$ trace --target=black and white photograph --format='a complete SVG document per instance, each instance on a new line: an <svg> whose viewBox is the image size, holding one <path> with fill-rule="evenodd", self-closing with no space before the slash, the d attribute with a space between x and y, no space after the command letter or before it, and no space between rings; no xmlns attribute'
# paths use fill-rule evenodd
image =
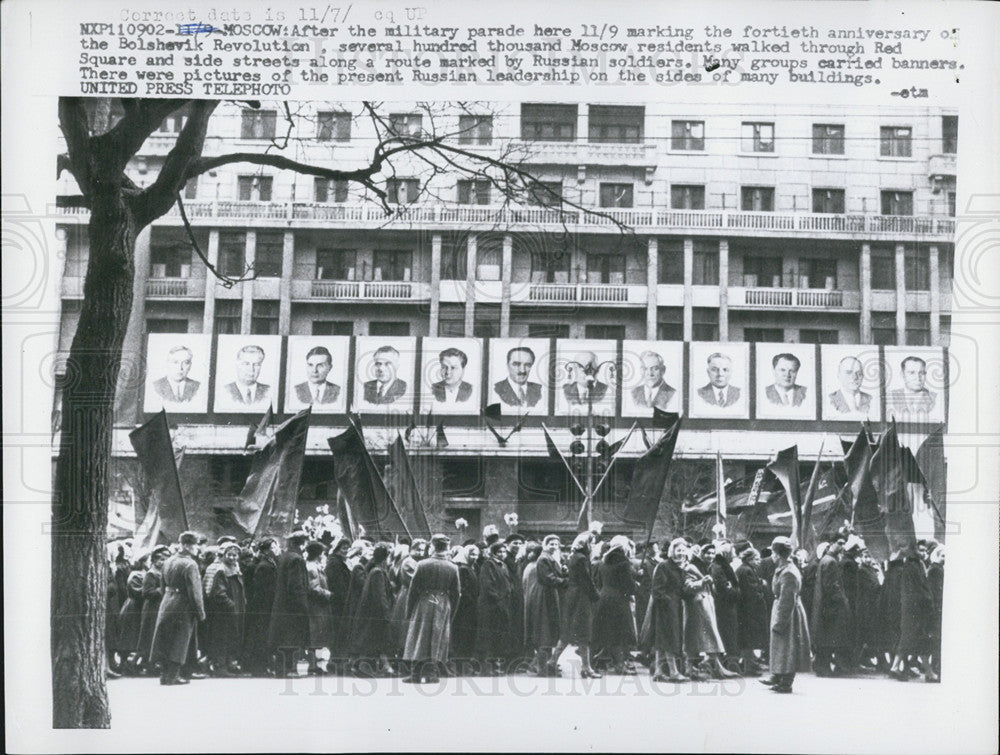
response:
<svg viewBox="0 0 1000 755"><path fill-rule="evenodd" d="M881 419L881 391L884 373L884 367L878 347L853 345L822 345L821 350L822 380L822 416L824 420L839 421L877 421Z"/></svg>
<svg viewBox="0 0 1000 755"><path fill-rule="evenodd" d="M559 339L556 344L555 371L555 414L565 416L586 416L591 411L600 415L611 415L615 413L618 388L618 348L616 343L611 341L581 339L565 340Z"/></svg>
<svg viewBox="0 0 1000 755"><path fill-rule="evenodd" d="M816 350L814 345L792 344L756 343L755 347L756 381L756 402L755 417L765 419L816 419Z"/></svg>
<svg viewBox="0 0 1000 755"><path fill-rule="evenodd" d="M622 345L622 416L651 417L655 408L665 412L679 412L683 402L683 342L637 341L625 340Z"/></svg>
<svg viewBox="0 0 1000 755"><path fill-rule="evenodd" d="M361 412L403 414L413 412L415 391L414 383L416 356L416 340L411 338L398 338L358 337L356 343L354 410Z"/></svg>
<svg viewBox="0 0 1000 755"><path fill-rule="evenodd" d="M544 416L548 414L550 341L546 339L518 338L505 339L497 338L490 340L488 391L487 404L499 404L503 415L522 416L528 414Z"/></svg>
<svg viewBox="0 0 1000 755"><path fill-rule="evenodd" d="M420 403L421 411L429 411L437 415L461 414L478 415L481 411L481 391L483 356L482 341L474 338L424 338L422 342L422 373Z"/></svg>
<svg viewBox="0 0 1000 755"><path fill-rule="evenodd" d="M265 336L220 335L217 339L216 350L213 411L217 413L262 413L277 407L279 392L278 386L282 356L281 351L281 338L277 336Z"/></svg>
<svg viewBox="0 0 1000 755"><path fill-rule="evenodd" d="M689 346L689 409L691 417L749 418L749 345L744 343L718 343L694 342Z"/></svg>
<svg viewBox="0 0 1000 755"><path fill-rule="evenodd" d="M293 413L310 406L313 413L322 414L342 413L346 411L350 341L348 336L313 337L309 336L291 336L287 338L285 413Z"/></svg>
<svg viewBox="0 0 1000 755"><path fill-rule="evenodd" d="M947 356L939 348L901 347L885 347L886 386L885 390L887 419L912 423L938 423L945 422L948 378Z"/></svg>
<svg viewBox="0 0 1000 755"><path fill-rule="evenodd" d="M165 409L171 413L206 413L208 404L209 368L211 349L211 336L197 334L177 334L151 333L147 336L146 359L146 375L143 408L146 413L153 413Z"/></svg>

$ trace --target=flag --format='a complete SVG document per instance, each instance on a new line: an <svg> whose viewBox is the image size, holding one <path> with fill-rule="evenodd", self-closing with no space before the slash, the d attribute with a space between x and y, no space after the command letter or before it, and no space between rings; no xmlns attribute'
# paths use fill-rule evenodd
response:
<svg viewBox="0 0 1000 755"><path fill-rule="evenodd" d="M435 438L436 448L446 448L450 445L446 435L443 423L437 423L435 430Z"/></svg>
<svg viewBox="0 0 1000 755"><path fill-rule="evenodd" d="M401 436L397 434L397 438L389 447L389 463L391 471L386 473L386 483L391 497L397 504L400 513L411 535L429 540L431 535L423 504L408 456Z"/></svg>
<svg viewBox="0 0 1000 755"><path fill-rule="evenodd" d="M134 541L136 546L150 548L161 542L174 542L180 534L188 528L187 516L177 470L175 453L171 441L166 411L162 410L146 423L128 435L146 479L150 500L137 527Z"/></svg>
<svg viewBox="0 0 1000 755"><path fill-rule="evenodd" d="M905 463L903 449L899 444L896 427L894 422L882 436L869 462L872 484L877 494L878 510L885 518L885 531L891 550L896 551L902 546L914 544L916 539L913 521L911 500L907 489L908 477L914 474L909 464Z"/></svg>
<svg viewBox="0 0 1000 755"><path fill-rule="evenodd" d="M357 419L352 416L346 431L340 435L327 439L334 459L334 468L338 486L345 497L353 515L355 528L362 527L369 535L391 541L398 535L411 535L385 486L364 443L363 432Z"/></svg>
<svg viewBox="0 0 1000 755"><path fill-rule="evenodd" d="M716 487L717 491L716 502L716 524L725 525L727 513L724 470L723 465L721 451L717 451L716 458Z"/></svg>
<svg viewBox="0 0 1000 755"><path fill-rule="evenodd" d="M735 480L726 480L724 485L725 507L727 514L753 507L759 498L767 501L767 494L761 494L761 485L757 481L757 475L763 476L763 470L758 470L757 474L748 476ZM682 503L681 512L687 515L715 515L718 509L719 487L717 483L713 489L697 496L688 498ZM756 492L754 488L755 482L757 486Z"/></svg>
<svg viewBox="0 0 1000 755"><path fill-rule="evenodd" d="M641 437L645 447L647 450L651 448L652 444L644 427L640 426Z"/></svg>
<svg viewBox="0 0 1000 755"><path fill-rule="evenodd" d="M486 406L483 415L486 418L496 421L500 421L502 418L502 411L500 403L494 403Z"/></svg>
<svg viewBox="0 0 1000 755"><path fill-rule="evenodd" d="M256 426L250 425L248 431L245 442L245 448L249 448L255 445L257 441L257 436L263 435L273 420L273 414L272 407L269 405L260 422Z"/></svg>
<svg viewBox="0 0 1000 755"><path fill-rule="evenodd" d="M813 520L827 516L841 494L841 489L837 486L835 470L829 469L817 475L814 489L812 494ZM792 521L791 508L788 504L786 491L782 490L773 495L762 499L762 503L766 508L766 518L771 525L791 527ZM800 482L800 491L799 500L805 502L811 481Z"/></svg>
<svg viewBox="0 0 1000 755"><path fill-rule="evenodd" d="M813 468L807 488L803 496L803 510L799 540L806 549L812 549L815 539L812 529L812 512L822 456L826 441L826 437L824 435L817 458Z"/></svg>
<svg viewBox="0 0 1000 755"><path fill-rule="evenodd" d="M643 522L647 528L647 540L650 535L658 512L668 476L682 418L677 414L671 414L672 423L651 448L644 453L635 463L627 502L621 516L624 521Z"/></svg>
<svg viewBox="0 0 1000 755"><path fill-rule="evenodd" d="M666 412L654 406L653 408L652 423L652 427L659 429L668 429L672 428L678 415L674 413Z"/></svg>
<svg viewBox="0 0 1000 755"><path fill-rule="evenodd" d="M853 442L841 442L845 448L844 464L847 476L844 497L847 505L848 519L865 543L873 557L879 560L886 560L889 555L889 544L886 538L884 517L878 507L878 495L872 485L870 463L873 449L867 429L862 428Z"/></svg>
<svg viewBox="0 0 1000 755"><path fill-rule="evenodd" d="M239 497L238 507L233 511L233 519L242 532L234 533L241 536L286 535L294 530L294 519L311 409L306 408L277 427L274 434L265 445L254 453L249 474ZM216 512L217 523L231 527L233 522L224 519Z"/></svg>
<svg viewBox="0 0 1000 755"><path fill-rule="evenodd" d="M337 493L337 514L341 529L344 535L349 541L353 541L357 536L356 526L347 501L345 496L338 486Z"/></svg>
<svg viewBox="0 0 1000 755"><path fill-rule="evenodd" d="M946 462L944 454L944 425L938 425L924 440L917 449L915 457L918 466L926 479L926 483L928 494L928 500L934 520L935 539L943 541L945 533L946 477Z"/></svg>
<svg viewBox="0 0 1000 755"><path fill-rule="evenodd" d="M799 475L797 446L792 446L779 452L774 460L766 466L779 481L784 489L792 519L791 538L797 546L800 529L801 497Z"/></svg>

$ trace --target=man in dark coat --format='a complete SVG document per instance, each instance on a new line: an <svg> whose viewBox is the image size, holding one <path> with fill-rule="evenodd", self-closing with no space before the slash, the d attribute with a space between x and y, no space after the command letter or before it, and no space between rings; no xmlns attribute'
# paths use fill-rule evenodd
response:
<svg viewBox="0 0 1000 755"><path fill-rule="evenodd" d="M525 643L536 652L536 667L541 676L559 676L558 659L566 646L561 639L560 614L560 591L568 585L559 558L561 543L557 535L548 535L542 541L542 551L537 560L535 570L537 585L530 595L525 590Z"/></svg>
<svg viewBox="0 0 1000 755"><path fill-rule="evenodd" d="M153 550L150 557L151 564L143 579L142 590L143 599L140 625L139 644L139 654L147 663L147 672L151 666L151 650L156 621L163 594L162 568L170 554L169 548L162 544Z"/></svg>
<svg viewBox="0 0 1000 755"><path fill-rule="evenodd" d="M330 611L332 616L330 658L327 669L332 672L342 672L348 649L350 624L348 610L348 598L351 579L351 573L346 561L346 556L350 546L343 536L334 541L329 552L325 568L328 589L330 593Z"/></svg>
<svg viewBox="0 0 1000 755"><path fill-rule="evenodd" d="M759 676L759 670L754 651L764 649L768 644L768 604L767 597L769 591L758 571L759 555L750 543L746 542L740 548L741 563L735 573L740 590L737 605L739 645L743 660L742 664L744 676Z"/></svg>
<svg viewBox="0 0 1000 755"><path fill-rule="evenodd" d="M499 675L501 659L509 652L511 627L513 589L509 572L504 562L508 551L504 542L496 541L488 549L488 557L481 566L479 577L479 595L477 615L477 647L480 654L486 662L488 675Z"/></svg>
<svg viewBox="0 0 1000 755"><path fill-rule="evenodd" d="M425 681L433 683L438 681L447 664L450 644L451 625L458 607L461 591L458 567L447 558L450 538L440 533L431 537L432 556L419 562L410 584L407 598L406 615L409 622L403 657L411 666L411 676L404 681L415 683Z"/></svg>
<svg viewBox="0 0 1000 755"><path fill-rule="evenodd" d="M213 674L220 677L233 677L233 667L243 643L246 604L244 586L239 564L240 547L234 542L228 542L222 548L222 567L213 580L210 589L205 591L205 601L207 617L205 623L206 653L212 665Z"/></svg>
<svg viewBox="0 0 1000 755"><path fill-rule="evenodd" d="M268 649L273 654L277 654L276 667L279 676L297 677L296 665L299 655L309 643L308 580L305 561L301 552L308 538L305 532L297 531L286 537L286 549L278 558L274 601L268 635Z"/></svg>
<svg viewBox="0 0 1000 755"><path fill-rule="evenodd" d="M739 585L731 564L732 554L732 544L728 541L721 541L717 547L717 551L709 567L709 573L713 581L717 625L723 642L726 657L735 657L739 651L738 632L738 617Z"/></svg>
<svg viewBox="0 0 1000 755"><path fill-rule="evenodd" d="M810 626L815 652L814 670L817 676L831 676L835 665L839 674L848 666L847 650L850 644L850 633L852 622L850 608L844 587L839 557L843 548L839 540L830 545L818 563L814 588Z"/></svg>
<svg viewBox="0 0 1000 755"><path fill-rule="evenodd" d="M179 536L180 551L164 563L163 572L164 597L160 605L152 643L152 660L164 664L160 682L164 685L186 684L189 680L180 678L181 667L189 658L189 650L197 644L197 623L206 617L203 599L201 577L196 559L199 539L197 533L185 532Z"/></svg>
<svg viewBox="0 0 1000 755"><path fill-rule="evenodd" d="M246 604L243 652L242 658L244 670L256 676L263 676L267 674L273 660L269 652L268 635L272 612L274 604L277 578L277 563L278 546L273 538L266 538L258 544L258 559L247 572L245 578L247 599Z"/></svg>
<svg viewBox="0 0 1000 755"><path fill-rule="evenodd" d="M792 541L784 536L775 538L771 545L772 557L776 564L772 585L772 590L775 596L770 621L770 650L769 657L771 676L760 681L778 693L791 693L796 671L808 669L810 644L807 619L800 595L802 584L800 572L792 559Z"/></svg>
<svg viewBox="0 0 1000 755"><path fill-rule="evenodd" d="M377 674L390 675L388 658L394 651L394 641L391 618L393 603L387 562L392 546L384 541L374 545L371 560L368 565L364 586L359 601L352 634L352 651L358 657L357 674L368 677Z"/></svg>
<svg viewBox="0 0 1000 755"><path fill-rule="evenodd" d="M526 658L527 652L524 643L524 601L523 576L527 561L524 557L525 542L524 537L516 533L512 533L504 539L506 546L506 554L504 560L510 580L512 593L511 592L510 630L508 635L509 645L506 655L510 670L519 667Z"/></svg>

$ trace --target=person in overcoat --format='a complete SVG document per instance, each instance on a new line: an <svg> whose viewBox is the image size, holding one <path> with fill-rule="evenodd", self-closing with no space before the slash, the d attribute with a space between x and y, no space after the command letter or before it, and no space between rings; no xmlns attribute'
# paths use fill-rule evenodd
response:
<svg viewBox="0 0 1000 755"><path fill-rule="evenodd" d="M930 563L927 570L927 577L930 585L933 603L933 610L931 628L931 668L939 680L941 671L940 661L942 642L942 620L945 550L943 545L938 545L930 554Z"/></svg>
<svg viewBox="0 0 1000 755"><path fill-rule="evenodd" d="M739 653L738 628L738 616L739 586L735 572L731 564L733 553L732 545L727 539L717 544L716 553L709 567L709 573L713 580L713 594L718 628L723 644L726 657L734 657Z"/></svg>
<svg viewBox="0 0 1000 755"><path fill-rule="evenodd" d="M687 543L682 537L662 542L661 551L666 557L655 566L652 576L650 600L644 619L642 634L646 643L654 652L654 660L652 682L682 682L690 680L679 671L679 664L683 662L684 642L684 607L683 592L685 580L684 562L687 556Z"/></svg>
<svg viewBox="0 0 1000 755"><path fill-rule="evenodd" d="M599 598L599 594L594 583L590 560L590 548L593 537L589 531L578 534L573 543L567 565L567 585L561 623L563 645L576 645L581 659L581 678L602 678L593 668L591 662L591 644L593 632L594 607Z"/></svg>
<svg viewBox="0 0 1000 755"><path fill-rule="evenodd" d="M737 604L739 645L742 657L742 667L744 676L759 676L760 672L755 655L755 651L762 650L769 645L769 615L768 596L770 592L758 570L760 555L747 541L740 549L741 563L735 572L740 589L739 598Z"/></svg>
<svg viewBox="0 0 1000 755"><path fill-rule="evenodd" d="M389 655L393 653L394 645L391 620L393 597L391 593L387 562L392 547L389 543L381 542L375 545L367 570L364 587L360 596L352 640L352 650L358 660L354 669L360 676L390 675Z"/></svg>
<svg viewBox="0 0 1000 755"><path fill-rule="evenodd" d="M353 656L353 641L357 620L358 610L367 575L367 567L370 561L373 544L365 540L357 540L352 545L347 554L347 561L350 571L350 578L348 590L347 609L348 622L346 646Z"/></svg>
<svg viewBox="0 0 1000 755"><path fill-rule="evenodd" d="M621 674L636 675L635 669L626 662L628 653L637 643L636 629L631 609L631 600L635 593L637 584L631 562L630 543L626 537L618 535L611 540L607 551L598 566L597 580L599 595L594 618L593 640L595 645L604 649L611 655L615 672Z"/></svg>
<svg viewBox="0 0 1000 755"><path fill-rule="evenodd" d="M560 559L561 542L557 535L548 535L542 540L541 551L535 565L535 584L530 595L525 589L525 646L535 649L536 657L535 665L540 675L559 676L558 659L566 646L562 641L561 624L560 593L568 583Z"/></svg>
<svg viewBox="0 0 1000 755"><path fill-rule="evenodd" d="M524 642L524 601L523 576L528 563L524 538L514 533L503 540L506 545L506 554L504 560L510 580L511 588L511 599L510 630L508 634L509 645L505 653L509 668L519 667L530 653Z"/></svg>
<svg viewBox="0 0 1000 755"><path fill-rule="evenodd" d="M445 671L449 655L451 630L461 595L459 568L448 559L449 537L437 533L431 538L432 556L419 561L408 591L406 614L409 622L403 657L411 668L410 676L404 680L413 683L424 681L435 683Z"/></svg>
<svg viewBox="0 0 1000 755"><path fill-rule="evenodd" d="M476 546L458 547L453 559L459 571L460 595L452 627L451 642L451 657L458 666L459 673L470 664L475 655L478 593L478 578L476 572L469 559L469 549Z"/></svg>
<svg viewBox="0 0 1000 755"><path fill-rule="evenodd" d="M713 591L713 581L711 575L703 573L691 562L684 565L685 577L683 591L685 606L685 650L688 662L688 677L702 681L707 673L716 678L722 679L737 676L722 666L722 656L724 652L724 645L718 629ZM703 672L701 659L704 654L707 665Z"/></svg>
<svg viewBox="0 0 1000 755"><path fill-rule="evenodd" d="M155 548L150 555L150 567L146 572L143 579L142 590L143 599L140 623L140 628L137 654L145 662L148 670L151 665L151 654L153 634L155 629L156 620L163 594L162 568L170 553L169 547L163 545Z"/></svg>
<svg viewBox="0 0 1000 755"><path fill-rule="evenodd" d="M159 609L153 637L151 654L153 662L162 662L163 668L160 683L164 685L186 684L189 680L180 678L181 667L189 658L189 651L197 640L197 624L206 618L203 595L201 576L196 559L199 539L197 533L185 532L179 536L180 550L165 562L163 569L164 596Z"/></svg>
<svg viewBox="0 0 1000 755"><path fill-rule="evenodd" d="M838 541L830 544L818 562L810 618L810 632L815 652L814 670L817 676L829 676L833 674L835 664L838 673L842 673L849 666L848 651L850 644L850 634L853 623L850 611L850 607L844 587L842 569L839 558L842 551L842 544Z"/></svg>
<svg viewBox="0 0 1000 755"><path fill-rule="evenodd" d="M276 671L279 676L292 677L297 676L296 663L309 641L308 575L302 551L308 536L305 532L295 531L286 538L286 548L277 559L274 601L268 632L268 647L271 654L276 656L275 661Z"/></svg>
<svg viewBox="0 0 1000 755"><path fill-rule="evenodd" d="M143 597L142 587L146 571L147 556L143 555L134 564L126 581L126 599L119 612L118 633L116 648L122 660L122 670L131 673L137 673L141 661L138 656Z"/></svg>
<svg viewBox="0 0 1000 755"><path fill-rule="evenodd" d="M329 648L332 620L330 609L330 592L327 586L326 576L322 560L325 549L323 543L314 540L306 544L306 564L309 588L308 597L309 623L309 645L313 648ZM315 655L310 655L310 673L321 673Z"/></svg>
<svg viewBox="0 0 1000 755"><path fill-rule="evenodd" d="M206 618L205 623L205 651L215 677L233 677L233 667L243 643L246 604L245 591L239 564L240 546L234 542L229 542L222 546L221 568L215 575L205 595Z"/></svg>
<svg viewBox="0 0 1000 755"><path fill-rule="evenodd" d="M479 577L479 594L477 608L477 651L486 663L486 670L489 675L499 675L501 661L509 651L511 644L512 599L513 589L509 572L504 562L507 552L506 544L498 540L488 547L488 557L481 566Z"/></svg>
<svg viewBox="0 0 1000 755"><path fill-rule="evenodd" d="M931 589L924 566L914 551L913 545L909 543L899 548L896 560L898 577L892 589L898 590L899 625L893 659L890 669L890 676L901 681L907 680L907 659L915 655L928 682L938 681L930 665L928 659L931 647L932 619L934 607Z"/></svg>
<svg viewBox="0 0 1000 755"><path fill-rule="evenodd" d="M342 536L333 541L325 564L325 575L330 597L329 605L331 620L329 642L330 658L327 665L327 671L339 673L343 671L349 647L349 634L350 624L348 610L348 596L352 574L345 558L351 544Z"/></svg>
<svg viewBox="0 0 1000 755"><path fill-rule="evenodd" d="M797 671L808 669L810 664L810 642L807 617L800 597L802 578L798 568L791 559L793 546L788 537L776 537L771 544L772 557L776 564L772 585L775 598L770 619L770 677L760 681L779 693L791 693L794 679Z"/></svg>
<svg viewBox="0 0 1000 755"><path fill-rule="evenodd" d="M391 612L391 618L393 630L393 655L402 658L403 651L405 646L409 623L407 619L406 610L409 587L418 562L411 554L410 547L404 544L399 544L389 560L393 563L388 568L391 587L394 593L394 600Z"/></svg>
<svg viewBox="0 0 1000 755"><path fill-rule="evenodd" d="M278 545L274 538L264 538L257 545L258 557L245 576L246 602L242 664L245 671L255 676L266 676L272 667L273 659L269 650L268 639L269 628L274 605L277 580L277 567Z"/></svg>

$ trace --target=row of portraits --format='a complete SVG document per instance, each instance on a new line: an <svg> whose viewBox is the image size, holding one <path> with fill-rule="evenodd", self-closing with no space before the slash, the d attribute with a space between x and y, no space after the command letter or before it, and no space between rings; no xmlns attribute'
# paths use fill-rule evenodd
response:
<svg viewBox="0 0 1000 755"><path fill-rule="evenodd" d="M685 368L685 343L660 341L556 340L533 338L383 338L375 337L218 335L214 346L210 335L149 334L143 410L192 413L251 414L265 411L269 405L288 414L311 406L316 414L342 414L349 410L371 414L429 412L439 415L479 415L485 405L498 404L506 415L564 416L588 413L634 417L651 416L653 407L700 418L754 419L834 420L895 419L913 422L944 422L948 373L946 352L940 348L766 343L689 343Z"/></svg>

